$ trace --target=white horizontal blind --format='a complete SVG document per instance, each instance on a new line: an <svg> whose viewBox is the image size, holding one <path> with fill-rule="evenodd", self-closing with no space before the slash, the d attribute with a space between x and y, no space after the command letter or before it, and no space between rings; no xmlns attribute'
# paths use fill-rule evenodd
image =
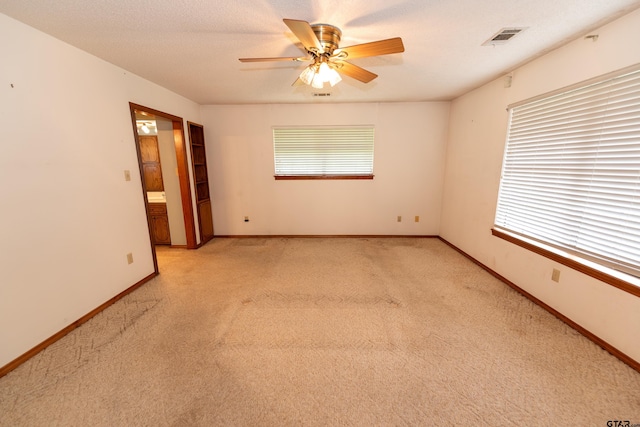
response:
<svg viewBox="0 0 640 427"><path fill-rule="evenodd" d="M512 109L495 223L497 227L531 238L625 272L640 276L640 69L621 75L517 106Z"/></svg>
<svg viewBox="0 0 640 427"><path fill-rule="evenodd" d="M273 129L275 169L276 176L316 176L335 175L339 176L358 175L373 175L374 128L371 126L339 127L279 127Z"/></svg>

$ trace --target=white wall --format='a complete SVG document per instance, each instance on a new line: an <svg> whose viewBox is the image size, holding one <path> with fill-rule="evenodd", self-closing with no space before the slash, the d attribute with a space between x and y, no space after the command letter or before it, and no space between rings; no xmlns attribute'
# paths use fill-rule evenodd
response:
<svg viewBox="0 0 640 427"><path fill-rule="evenodd" d="M490 231L494 218L508 118L506 108L508 104L572 84L640 62L640 51L632 41L640 40L640 11L636 11L592 33L600 35L597 41L579 39L516 70L513 74L512 88L505 88L503 79L496 80L453 101L451 106L450 135L447 151L442 217L441 236L511 281L634 359L640 362L640 298L625 292L492 236ZM553 267L562 270L560 284L550 280Z"/></svg>
<svg viewBox="0 0 640 427"><path fill-rule="evenodd" d="M0 126L2 130L0 170L0 367L6 364L153 272L152 259L144 207L142 188L128 103L132 102L182 117L186 120L199 121L199 107L194 103L73 47L0 14ZM133 252L134 264L128 265L125 255ZM124 181L124 170L131 170L131 182Z"/></svg>
<svg viewBox="0 0 640 427"><path fill-rule="evenodd" d="M370 104L238 105L205 106L201 111L205 133L215 235L435 235L439 234L443 172L449 103L404 103ZM375 125L374 180L313 180L275 181L274 173L272 127L291 125L369 125ZM413 222L416 215L420 216L420 223ZM249 216L250 222L244 223L244 216ZM402 215L402 222L397 222L397 215Z"/></svg>

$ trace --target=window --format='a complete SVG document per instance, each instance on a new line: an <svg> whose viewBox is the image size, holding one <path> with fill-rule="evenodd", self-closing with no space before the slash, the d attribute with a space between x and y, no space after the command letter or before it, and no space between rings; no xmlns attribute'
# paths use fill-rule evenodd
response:
<svg viewBox="0 0 640 427"><path fill-rule="evenodd" d="M506 232L516 239L521 236L534 246L540 243L567 254L569 259L575 257L635 276L640 276L640 68L628 70L549 95L536 98L510 107L510 119L494 231L496 235Z"/></svg>
<svg viewBox="0 0 640 427"><path fill-rule="evenodd" d="M374 130L373 126L336 126L334 127L278 127L273 129L275 173L276 179L373 179Z"/></svg>

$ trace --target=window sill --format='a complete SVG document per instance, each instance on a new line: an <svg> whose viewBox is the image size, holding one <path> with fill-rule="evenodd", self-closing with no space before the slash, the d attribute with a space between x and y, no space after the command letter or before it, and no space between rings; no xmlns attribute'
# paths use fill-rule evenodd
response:
<svg viewBox="0 0 640 427"><path fill-rule="evenodd" d="M586 260L581 259L551 248L548 248L507 232L493 228L492 235L502 239L573 269L634 295L640 297L640 279L634 277L629 275L597 264Z"/></svg>
<svg viewBox="0 0 640 427"><path fill-rule="evenodd" d="M374 175L276 175L273 177L277 180L372 180L374 177Z"/></svg>

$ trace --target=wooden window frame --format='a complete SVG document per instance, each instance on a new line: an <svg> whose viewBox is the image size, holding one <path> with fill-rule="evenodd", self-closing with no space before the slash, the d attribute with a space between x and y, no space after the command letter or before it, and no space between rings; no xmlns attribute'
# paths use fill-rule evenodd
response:
<svg viewBox="0 0 640 427"><path fill-rule="evenodd" d="M352 126L277 126L273 128L274 160L274 180L370 180L374 179L373 169L375 140L375 128L371 125L354 125ZM362 159L371 160L369 169L370 173L352 173L346 168L338 166L342 162L334 163L330 158L338 153L347 157L338 157L342 160L351 158L359 160L348 165L356 172L364 172ZM303 173L305 167L321 169L345 169L345 173L314 173L317 172ZM319 149L325 155L330 152L328 157L311 155L304 146L308 143ZM370 158L363 156L362 146L365 142L370 144ZM302 173L284 173L278 174L279 169L298 169ZM319 159L328 163L321 168L316 167ZM337 143L346 143L347 151L338 147ZM322 132L327 131L326 135L319 136L315 132ZM295 160L302 159L304 153L304 161L299 163ZM356 152L361 157L351 156ZM278 132L282 139L278 139ZM353 138L356 134L360 138ZM336 147L337 151L331 151Z"/></svg>
<svg viewBox="0 0 640 427"><path fill-rule="evenodd" d="M497 237L559 263L636 296L640 296L640 276L632 269L627 269L617 264L614 258L608 257L605 251L600 259L596 252L590 253L578 248L574 251L568 245L565 250L561 244L555 245L551 240L548 244L538 232L537 238L535 231L531 237L527 235L526 229L522 226L510 229L508 225L503 227L496 213L496 222L491 231L493 236ZM571 91L584 89L589 90L589 86L604 84L619 77L638 73L640 66L635 65L560 89L512 104L507 108L510 110L517 107L524 106L528 107L534 103L540 101L539 105L530 108L537 108L542 103L555 96L562 98ZM511 137L511 118L510 120L507 139ZM505 160L509 146L508 140L505 149ZM522 133L520 133L518 142L522 143ZM626 114L629 110L619 110ZM548 126L549 122L542 123ZM500 185L502 191L502 178ZM520 132L521 128L515 131Z"/></svg>
<svg viewBox="0 0 640 427"><path fill-rule="evenodd" d="M374 179L374 174L370 175L274 175L275 180L370 180Z"/></svg>
<svg viewBox="0 0 640 427"><path fill-rule="evenodd" d="M518 236L512 233L496 228L491 228L492 235L568 267L636 296L640 298L640 279L635 277L584 259L577 256L573 256L557 249Z"/></svg>

